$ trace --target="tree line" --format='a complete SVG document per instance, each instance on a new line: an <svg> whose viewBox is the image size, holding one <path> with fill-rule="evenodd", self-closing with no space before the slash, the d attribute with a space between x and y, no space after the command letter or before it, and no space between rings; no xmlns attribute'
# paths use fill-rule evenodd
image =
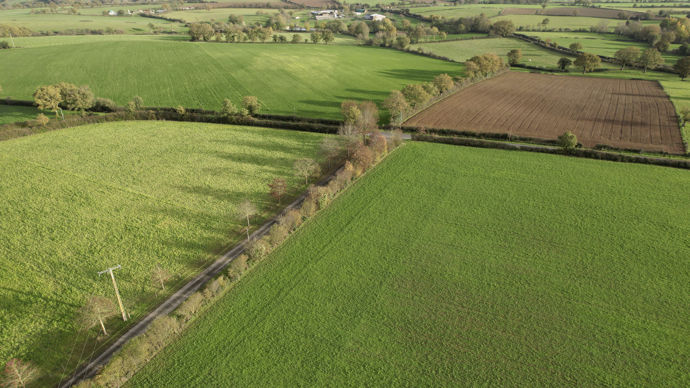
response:
<svg viewBox="0 0 690 388"><path fill-rule="evenodd" d="M432 81L418 84L410 84L406 85L400 90L393 90L382 105L390 112L390 123L394 125L401 125L405 119L406 115L415 110L422 108L434 98L451 90L464 81L473 81L491 76L506 68L506 66L500 57L491 53L471 57L465 64L467 79L459 78L455 79L447 74L439 74Z"/></svg>

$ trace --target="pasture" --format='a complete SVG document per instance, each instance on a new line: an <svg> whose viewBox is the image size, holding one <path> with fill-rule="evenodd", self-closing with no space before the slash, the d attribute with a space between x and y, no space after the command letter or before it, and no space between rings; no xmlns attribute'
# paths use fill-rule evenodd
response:
<svg viewBox="0 0 690 388"><path fill-rule="evenodd" d="M553 16L576 16L600 18L611 19L621 19L621 21L625 21L627 17L644 17L643 12L636 12L610 8L569 7L549 7L544 9L538 8L519 8L511 7L509 8L505 8L502 13L504 15L530 15Z"/></svg>
<svg viewBox="0 0 690 388"><path fill-rule="evenodd" d="M229 15L241 16L247 25L258 23L264 24L270 16L278 13L278 9L243 8L213 8L209 10L198 9L200 10L190 10L174 11L166 13L164 17L184 20L187 22L192 22L213 21L227 23Z"/></svg>
<svg viewBox="0 0 690 388"><path fill-rule="evenodd" d="M158 19L148 18L137 16L124 16L80 15L74 15L63 13L30 14L31 9L19 8L8 10L0 10L0 23L20 27L25 27L35 32L47 32L47 33L72 31L81 29L98 30L104 30L108 29L119 30L127 34L147 34L152 32L149 23L166 31L184 32L185 28L181 24Z"/></svg>
<svg viewBox="0 0 690 388"><path fill-rule="evenodd" d="M497 17L492 19L493 21L502 20L511 20L518 29L534 30L538 30L542 29L542 21L547 18L550 20L545 29L569 29L573 30L580 29L588 29L601 23L607 23L610 31L619 23L624 23L624 20L599 18L593 17L569 16L555 16L533 15L506 15ZM642 20L641 24L658 24L658 21L650 20Z"/></svg>
<svg viewBox="0 0 690 388"><path fill-rule="evenodd" d="M511 72L471 86L430 107L407 121L406 125L467 131L495 133L508 133L512 135L546 139L555 139L566 131L572 131L583 145L590 147L600 144L629 149L639 149L680 154L685 152L677 122L674 106L656 82L613 79L601 79L554 75L545 75Z"/></svg>
<svg viewBox="0 0 690 388"><path fill-rule="evenodd" d="M291 189L289 197L302 190L303 181L293 175L293 162L300 157L316 158L320 142L325 135L250 127L190 123L148 122L119 122L78 127L0 142L0 285L0 364L13 357L32 360L47 374L42 386L53 384L100 348L103 344L93 341L95 330L87 334L78 331L74 315L90 293L113 297L112 285L107 278L99 277L96 272L119 264L123 266L116 274L126 308L134 321L206 265L224 248L242 239L242 221L235 215L237 204L246 199L253 200L260 212L252 221L255 226L278 210L268 193L267 185L274 177L285 177ZM175 275L166 292L160 292L151 280L151 270L157 263ZM122 331L122 322L113 318L109 329L115 336Z"/></svg>
<svg viewBox="0 0 690 388"><path fill-rule="evenodd" d="M523 55L521 63L551 69L555 68L558 61L562 54L556 53L521 40L513 38L488 38L484 39L471 39L458 41L454 41L416 44L412 45L412 49L422 48L425 52L429 52L452 59L456 61L463 62L474 56L486 53L493 53L499 55L507 62L507 53L513 49L520 49Z"/></svg>
<svg viewBox="0 0 690 388"><path fill-rule="evenodd" d="M483 14L489 18L496 16L498 16L505 5L501 4L478 4L477 5L445 6L415 7L410 8L410 13L430 17L434 15L440 16L451 19L466 18L477 16Z"/></svg>
<svg viewBox="0 0 690 388"><path fill-rule="evenodd" d="M690 276L687 269L690 252L690 206L685 199L690 186L687 171L531 153L412 143L397 151L313 219L243 279L150 364L130 380L131 387L208 386L400 386L573 386L686 386L689 378L686 366L690 337L685 308L690 302Z"/></svg>
<svg viewBox="0 0 690 388"><path fill-rule="evenodd" d="M229 98L239 105L242 96L255 95L264 103L264 112L315 117L340 118L340 104L344 99L372 100L380 104L391 91L409 83L429 81L439 74L462 75L464 66L383 48L318 44L230 44L181 42L162 40L152 40L144 43L136 41L93 41L87 43L8 50L0 63L0 74L13 74L8 78L0 78L5 94L17 98L30 99L37 86L63 81L81 85L89 85L97 96L110 98L122 105L136 95L142 96L146 106L173 106L182 105L189 108L219 109L224 98ZM75 69L74 58L79 58L79 67Z"/></svg>
<svg viewBox="0 0 690 388"><path fill-rule="evenodd" d="M638 42L611 34L603 34L583 32L526 32L525 35L537 37L543 40L550 40L564 47L569 47L569 45L575 42L580 42L583 46L582 51L610 57L614 57L615 52L626 47L637 47L642 51L650 47L649 45L642 42ZM669 52L661 54L667 65L673 65L680 57ZM677 48L679 44L672 44L671 49Z"/></svg>
<svg viewBox="0 0 690 388"><path fill-rule="evenodd" d="M24 106L8 105L0 104L0 125L9 123L20 122L31 120L35 119L40 112L39 110L33 107Z"/></svg>

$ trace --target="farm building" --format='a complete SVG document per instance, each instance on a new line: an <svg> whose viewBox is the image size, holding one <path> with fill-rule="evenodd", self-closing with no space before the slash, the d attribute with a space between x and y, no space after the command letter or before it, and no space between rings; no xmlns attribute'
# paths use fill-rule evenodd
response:
<svg viewBox="0 0 690 388"><path fill-rule="evenodd" d="M336 19L340 17L341 17L338 12L337 10L323 10L319 11L312 11L311 14L316 20L327 20Z"/></svg>
<svg viewBox="0 0 690 388"><path fill-rule="evenodd" d="M379 14L369 14L364 16L364 18L367 20L377 21L381 21L386 18L386 16Z"/></svg>

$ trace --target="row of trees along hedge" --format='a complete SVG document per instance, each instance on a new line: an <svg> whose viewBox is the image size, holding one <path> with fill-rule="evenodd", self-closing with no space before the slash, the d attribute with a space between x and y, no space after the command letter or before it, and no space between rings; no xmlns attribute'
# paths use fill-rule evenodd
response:
<svg viewBox="0 0 690 388"><path fill-rule="evenodd" d="M190 325L191 321L222 295L232 289L233 285L255 266L262 261L302 225L304 221L328 206L337 194L349 186L353 180L357 178L384 158L388 152L402 143L402 133L397 130L389 143L376 127L363 136L359 133L355 134L345 134L336 139L330 138L322 140L321 151L324 156L324 165L320 166L312 159L300 159L294 162L294 174L307 182L319 176L322 169L330 171L334 165L341 165L346 160L343 166L324 185L309 185L304 199L298 208L288 208L278 219L265 235L250 238L249 231L252 227L252 218L257 212L255 205L247 200L238 205L236 216L247 223L247 227L240 232L246 232L248 237L244 247L244 252L230 262L226 272L208 283L203 291L195 292L172 313L155 319L145 333L128 342L100 372L94 379L80 384L95 383L104 386L121 386L168 344L181 334L184 329ZM270 195L278 206L287 191L286 178L277 176L267 187ZM160 279L155 270L152 274L154 283ZM89 319L92 324L97 319ZM351 105L345 101L344 106Z"/></svg>
<svg viewBox="0 0 690 388"><path fill-rule="evenodd" d="M404 49L412 43L417 43L427 38L444 40L450 30L456 31L458 27L450 28L437 20L431 20L430 26L419 23L413 25L408 19L402 19L396 23L387 18L379 21L354 21L348 25L341 20L335 20L316 22L315 27L317 31L312 32L309 39L314 43L322 42L329 43L334 40L334 34L340 33L352 35L366 45L393 47ZM308 31L313 30L309 20L300 25L288 25L287 21L291 19L290 12L282 12L272 16L263 24L257 22L253 25L245 24L243 18L233 15L229 17L227 22L212 22L190 23L189 32L192 41L243 42L267 42L272 38L275 43L299 43L303 40L300 34L294 34L291 39L275 33L279 31L292 30ZM504 20L493 23L483 15L460 19L457 23L462 27L462 32L483 32L506 37L515 31L515 27L511 21Z"/></svg>
<svg viewBox="0 0 690 388"><path fill-rule="evenodd" d="M485 78L497 73L505 69L505 65L500 57L494 54L483 54L473 57L465 62L467 78L455 80L447 74L440 74L435 77L433 81L419 84L408 84L400 91L396 90L392 91L388 98L384 101L384 105L388 110L390 114L390 122L394 125L400 125L409 114L423 108L435 98L441 97L459 87L463 87L467 81L472 81Z"/></svg>
<svg viewBox="0 0 690 388"><path fill-rule="evenodd" d="M118 107L110 100L96 98L90 110L98 112L112 112L101 115L75 115L52 119L41 113L34 120L0 125L0 140L4 140L59 129L83 125L114 121L133 120L166 120L200 122L267 127L323 133L337 133L340 122L336 120L303 118L291 116L261 115L262 103L254 96L245 96L239 108L234 105L228 98L223 101L223 108L221 112L209 111L201 109L186 109L181 106L174 108L145 108L142 97L135 96L132 100L128 102L125 109ZM58 112L63 101L61 89L54 85L47 89L51 93L38 93L43 108L52 110L57 102ZM77 88L76 96L88 100L88 95L83 88ZM32 101L25 101L3 100L12 104L25 105L32 105ZM51 97L50 104L43 100ZM66 89L74 91L74 85Z"/></svg>

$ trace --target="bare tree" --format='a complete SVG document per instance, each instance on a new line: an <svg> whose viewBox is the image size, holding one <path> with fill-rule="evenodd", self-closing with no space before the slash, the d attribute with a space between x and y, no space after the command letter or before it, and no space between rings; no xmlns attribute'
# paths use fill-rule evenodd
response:
<svg viewBox="0 0 690 388"><path fill-rule="evenodd" d="M161 289L165 291L165 283L172 277L171 273L164 268L158 263L153 269L151 274L153 282L156 286L160 284Z"/></svg>
<svg viewBox="0 0 690 388"><path fill-rule="evenodd" d="M305 185L308 184L308 179L313 176L318 176L320 173L320 169L317 163L313 159L303 158L297 160L294 164L295 173L296 175L305 179Z"/></svg>
<svg viewBox="0 0 690 388"><path fill-rule="evenodd" d="M13 359L9 360L5 366L4 372L0 381L0 386L11 388L16 388L20 387L23 388L34 381L39 377L39 369L30 362L14 358Z"/></svg>
<svg viewBox="0 0 690 388"><path fill-rule="evenodd" d="M247 223L246 231L247 235L247 239L249 239L249 230L251 226L250 221L250 217L254 216L257 212L255 205L251 201L247 199L238 206L237 211L238 216L242 219L246 219Z"/></svg>
<svg viewBox="0 0 690 388"><path fill-rule="evenodd" d="M360 119L357 123L360 132L363 134L370 131L376 130L378 127L379 113L377 105L371 101L366 101L359 104L359 109L361 113Z"/></svg>
<svg viewBox="0 0 690 388"><path fill-rule="evenodd" d="M328 162L328 167L330 171L332 161L338 158L341 154L342 148L342 144L336 138L330 137L326 137L322 142L320 146L320 152Z"/></svg>
<svg viewBox="0 0 690 388"><path fill-rule="evenodd" d="M287 184L284 178L275 178L272 182L268 184L270 191L270 195L277 200L277 203L280 204L281 198L287 191Z"/></svg>
<svg viewBox="0 0 690 388"><path fill-rule="evenodd" d="M113 316L117 315L118 311L114 302L106 297L93 295L89 298L84 306L80 309L78 317L78 323L84 330L88 330L99 324L104 335L108 335L104 323L104 321Z"/></svg>

